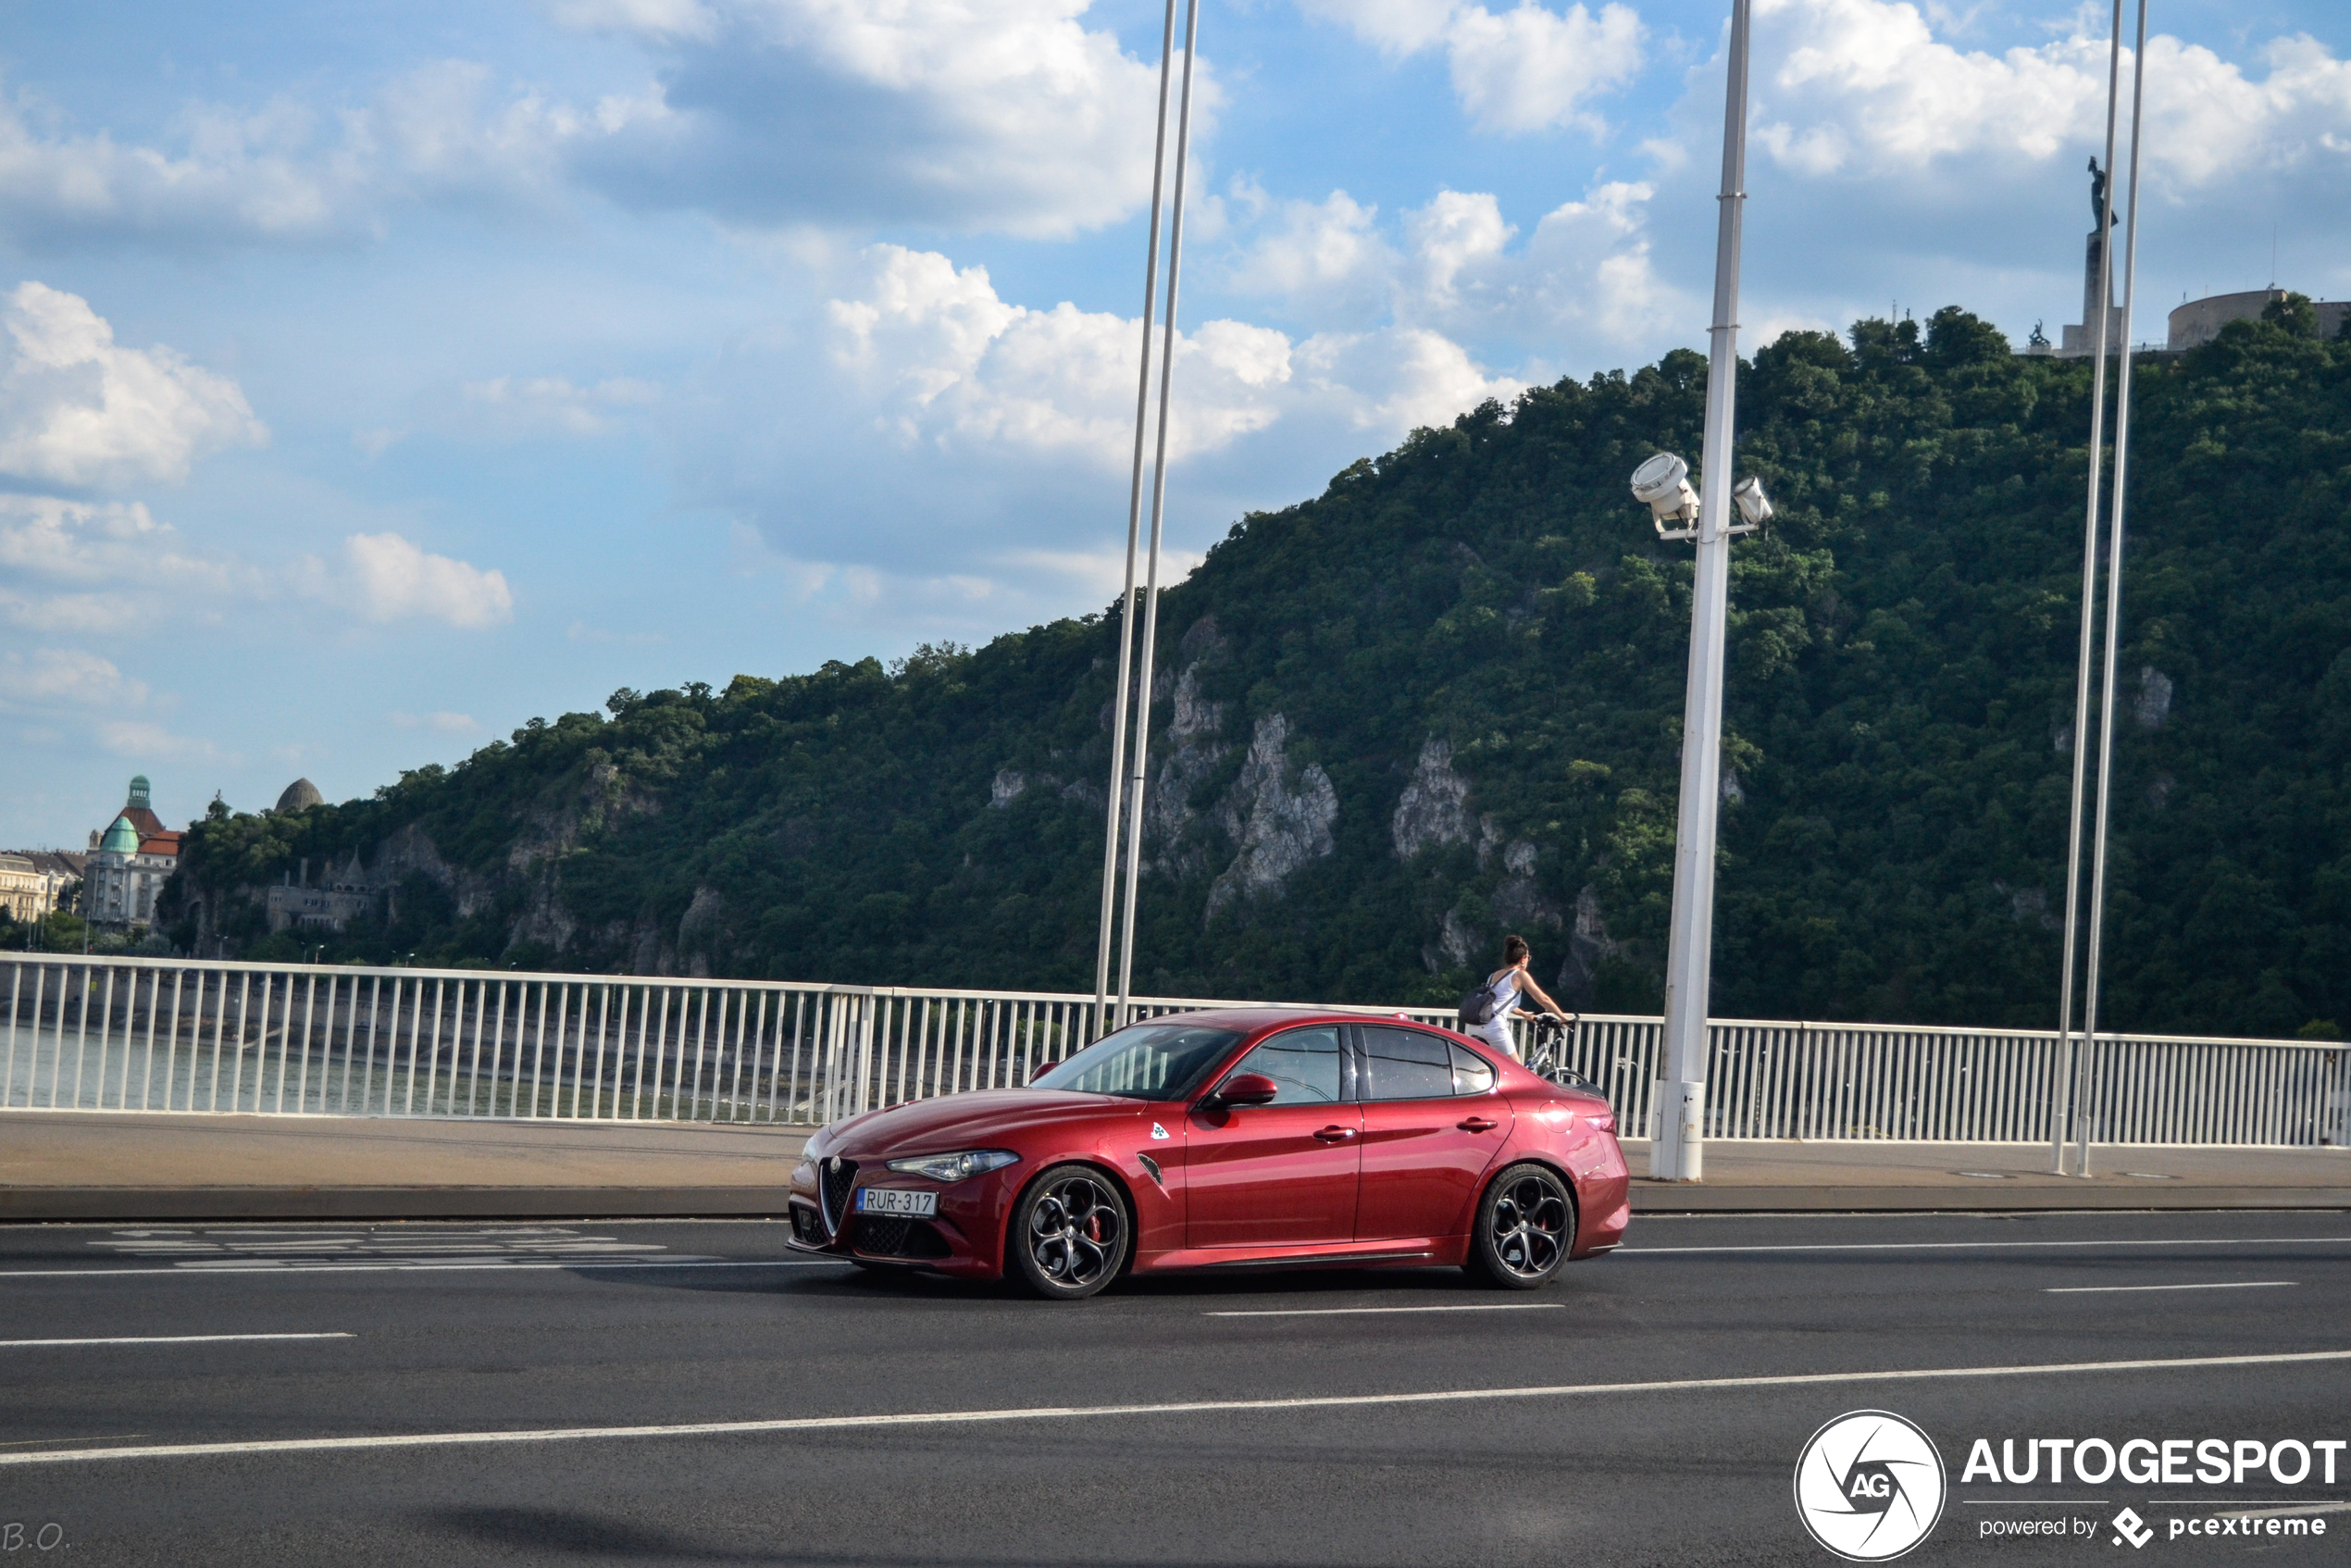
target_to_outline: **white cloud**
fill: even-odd
[[[222,758],[223,754],[211,740],[176,735],[160,724],[143,720],[106,719],[93,727],[101,745],[120,755],[144,759],[161,758],[206,760]]]
[[[1560,15],[1525,0],[1516,8],[1499,16],[1477,6],[1463,6],[1454,19],[1447,40],[1451,80],[1465,109],[1481,129],[1506,133],[1524,133],[1576,123],[1598,124],[1582,107],[1587,100],[1624,83],[1640,66],[1643,30],[1636,13],[1623,5],[1606,4],[1595,17],[1579,3]]]
[[[116,344],[111,328],[82,298],[27,280],[10,293],[1,317],[12,344],[0,377],[0,472],[35,482],[101,488],[184,479],[194,454],[206,448],[266,441],[267,434],[234,381],[195,366],[162,345],[143,352]]]
[[[1596,15],[1578,2],[1559,12],[1530,0],[1500,13],[1457,0],[1300,0],[1303,9],[1342,25],[1392,56],[1403,56],[1438,46],[1446,51],[1454,92],[1474,123],[1482,131],[1518,135],[1569,125],[1598,126],[1586,106],[1591,99],[1626,84],[1642,65],[1643,27],[1636,12],[1623,4],[1604,4]]]
[[[503,377],[466,384],[462,389],[461,428],[469,432],[512,438],[541,433],[588,438],[611,432],[616,416],[651,405],[658,400],[659,389],[651,382],[630,378],[612,378],[583,386],[560,377],[519,378]],[[374,449],[378,454],[392,443],[387,440]]]
[[[1315,303],[1326,311],[1356,311],[1381,301],[1362,297],[1367,285],[1383,291],[1395,264],[1395,253],[1378,230],[1376,207],[1359,204],[1344,191],[1335,191],[1321,203],[1292,200],[1273,204],[1259,198],[1246,205],[1254,207],[1255,233],[1230,273],[1231,284],[1249,293],[1279,295]]]
[[[30,245],[125,237],[174,245],[352,243],[370,240],[398,210],[423,203],[541,214],[589,191],[638,209],[697,209],[746,227],[910,223],[1056,238],[1116,222],[1142,205],[1148,193],[1158,66],[1126,54],[1111,29],[1086,27],[1087,0],[554,0],[547,9],[562,24],[628,35],[647,55],[647,76],[624,90],[568,102],[468,59],[436,60],[385,81],[361,100],[339,106],[278,99],[255,109],[193,103],[155,144],[34,123],[21,105],[0,102],[0,233]],[[1207,137],[1222,97],[1215,73],[1204,58],[1195,73],[1195,136]]]
[[[147,699],[145,684],[127,678],[110,660],[84,651],[67,649],[42,649],[27,654],[12,651],[0,653],[0,703],[92,708],[137,707]]]
[[[1810,178],[1863,178],[1914,174],[1941,162],[1979,180],[2000,161],[2036,165],[2102,141],[2108,44],[2084,28],[2103,25],[2104,15],[2076,19],[2065,37],[1997,54],[1959,48],[1939,39],[1917,6],[1885,0],[1759,0],[1754,140],[1777,164]],[[2343,171],[2351,131],[2351,67],[2307,36],[2278,39],[2258,52],[2268,70],[2258,79],[2204,47],[2159,34],[2148,42],[2146,174],[2158,189],[2176,197],[2233,177],[2320,161]],[[2123,68],[2126,85],[2133,67],[2126,48]]]
[[[393,726],[403,728],[427,728],[448,733],[464,733],[480,728],[479,722],[468,714],[442,711],[420,714],[394,711],[386,716]]]
[[[1260,203],[1257,231],[1244,234],[1228,275],[1234,288],[1279,298],[1290,313],[1335,328],[1389,319],[1401,329],[1435,332],[1463,343],[1504,344],[1532,366],[1642,348],[1693,303],[1660,280],[1653,265],[1648,227],[1652,185],[1611,180],[1544,216],[1523,243],[1492,193],[1441,191],[1425,205],[1400,215],[1392,238],[1376,223],[1376,214],[1337,192],[1323,203]],[[1429,365],[1423,350],[1413,348],[1404,359]]]
[[[503,573],[427,553],[396,532],[349,535],[338,560],[305,557],[281,566],[264,566],[230,554],[192,550],[175,529],[155,520],[143,503],[81,503],[54,497],[0,494],[0,564],[17,581],[0,592],[0,612],[16,624],[48,630],[110,630],[156,627],[181,616],[216,618],[241,604],[301,603],[354,608],[374,622],[421,619],[470,629],[510,619],[513,597]]]
[[[1140,322],[1106,313],[1081,312],[1069,303],[1037,311],[1001,300],[984,268],[957,268],[947,256],[885,244],[866,253],[866,274],[855,293],[827,305],[830,358],[845,381],[872,402],[877,426],[901,444],[972,448],[1008,444],[1034,454],[1067,453],[1110,467],[1124,462],[1130,453]],[[1172,459],[1213,450],[1278,417],[1281,387],[1289,378],[1289,341],[1279,332],[1234,321],[1209,321],[1178,335],[1170,446]]]
[[[697,0],[547,0],[545,9],[561,25],[585,31],[608,31],[658,37],[703,37],[712,31],[715,19],[710,8]]]
[[[397,533],[350,535],[344,544],[348,585],[361,612],[379,623],[411,618],[437,621],[458,628],[483,628],[511,619],[513,599],[503,573],[424,551]]]

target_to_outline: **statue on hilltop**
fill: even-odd
[[[2107,193],[2108,181],[2108,175],[2100,168],[2096,158],[2094,155],[2087,162],[2092,183],[2091,199],[2095,222],[2100,230],[2112,226],[2117,221],[2110,210]]]

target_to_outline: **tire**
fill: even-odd
[[[1110,1178],[1094,1166],[1073,1163],[1047,1168],[1023,1193],[1014,1209],[1006,1234],[1007,1272],[1035,1294],[1051,1300],[1081,1300],[1103,1289],[1126,1266],[1132,1242],[1132,1220],[1123,1193]]]
[[[1501,1288],[1533,1289],[1552,1280],[1566,1262],[1575,1238],[1574,1199],[1561,1176],[1546,1165],[1527,1161],[1506,1168],[1487,1187],[1478,1205],[1466,1272]]]

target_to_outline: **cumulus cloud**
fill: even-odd
[[[143,352],[117,344],[110,326],[82,298],[28,280],[11,292],[0,317],[10,339],[6,363],[0,370],[0,473],[38,483],[104,489],[184,479],[194,456],[205,449],[265,441],[267,434],[234,381],[197,367],[161,344]]]
[[[435,621],[459,628],[483,628],[511,619],[513,598],[502,571],[479,569],[468,563],[425,552],[398,533],[351,535],[344,542],[347,584],[358,608],[372,620],[382,622],[411,618]]]
[[[1002,301],[983,268],[960,268],[941,255],[881,245],[871,250],[862,289],[827,304],[831,358],[845,380],[871,402],[875,428],[903,445],[974,453],[1010,448],[1030,454],[1076,456],[1111,471],[1131,459],[1139,322],[1114,314],[1082,312],[1066,303],[1043,311]],[[1393,438],[1419,423],[1446,421],[1487,395],[1511,395],[1517,384],[1486,377],[1460,348],[1425,330],[1373,330],[1292,339],[1278,330],[1218,318],[1177,334],[1169,448],[1171,465],[1214,454],[1284,419],[1312,414]]]
[[[386,716],[392,726],[403,728],[427,728],[448,733],[466,733],[480,728],[479,724],[472,716],[459,712],[441,711],[420,714],[394,711]]]
[[[580,168],[606,192],[631,205],[703,207],[735,222],[918,222],[1037,236],[1063,236],[1120,219],[1147,199],[1157,66],[1125,54],[1113,32],[1082,24],[1090,0],[899,0],[882,6],[835,0],[708,0],[699,6],[631,5],[599,8],[643,40],[656,60],[666,118],[584,151]],[[1196,132],[1219,102],[1215,76],[1204,61],[1195,76]]]
[[[1636,11],[1622,4],[1604,4],[1596,14],[1580,2],[1557,12],[1531,0],[1501,12],[1453,0],[1300,0],[1303,9],[1342,25],[1392,56],[1404,56],[1437,47],[1445,50],[1455,95],[1478,129],[1504,134],[1523,134],[1571,125],[1598,126],[1587,106],[1592,99],[1625,85],[1641,66],[1644,30]]]
[[[423,202],[543,210],[566,199],[573,156],[583,145],[641,131],[667,118],[656,84],[574,105],[502,81],[480,62],[444,59],[391,77],[359,103],[331,108],[280,98],[253,109],[192,103],[176,118],[176,145],[123,143],[104,129],[91,133],[38,129],[18,106],[0,99],[0,233],[31,246],[139,241],[205,246],[242,243],[312,244],[366,239],[398,207]]]
[[[1919,7],[1894,0],[1758,0],[1754,139],[1774,162],[1805,176],[1852,180],[1911,173],[1940,163],[1980,180],[1986,159],[2033,165],[2102,142],[2108,44],[2077,23],[2062,39],[1997,53],[1962,49],[1939,38]],[[2307,35],[2279,39],[2256,52],[2266,69],[2258,78],[2206,48],[2160,33],[2148,41],[2146,173],[2172,196],[2196,192],[2233,176],[2319,163],[2342,170],[2351,143],[2351,67]]]
[[[144,504],[81,502],[52,497],[0,494],[0,565],[15,580],[0,593],[0,612],[15,624],[35,629],[93,631],[156,626],[181,616],[215,619],[239,605],[305,603],[355,610],[373,622],[421,620],[470,629],[498,624],[511,618],[513,597],[503,573],[426,552],[396,532],[350,535],[336,558],[304,557],[283,565],[262,565],[232,554],[193,548],[177,530],[155,518]]]
[[[1446,191],[1389,224],[1340,192],[1319,203],[1263,203],[1255,220],[1238,230],[1227,277],[1233,288],[1279,300],[1286,310],[1320,322],[1390,320],[1399,327],[1470,344],[1502,343],[1530,363],[1554,363],[1643,346],[1694,303],[1661,279],[1652,261],[1648,213],[1656,189],[1648,183],[1608,181],[1544,215],[1524,241],[1492,193]],[[1416,352],[1399,362],[1437,363]],[[1457,373],[1434,383],[1462,385]]]
[[[20,105],[0,101],[0,233],[29,246],[134,239],[171,244],[348,243],[367,238],[401,209],[422,203],[541,212],[590,191],[635,208],[703,210],[741,226],[914,222],[962,230],[1060,237],[1122,219],[1146,200],[1158,66],[1123,52],[1113,31],[1083,25],[1089,0],[901,0],[880,6],[826,0],[559,0],[548,8],[559,23],[627,34],[647,56],[644,80],[591,100],[565,101],[471,60],[437,60],[385,81],[360,101],[332,106],[278,99],[255,108],[193,103],[179,115],[171,136],[150,144],[32,121]],[[1205,60],[1195,74],[1195,131],[1204,135],[1221,94]]]

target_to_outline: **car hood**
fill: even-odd
[[[858,1158],[887,1154],[942,1153],[966,1148],[997,1146],[1016,1139],[1025,1130],[1087,1118],[1116,1118],[1141,1115],[1144,1101],[1090,1093],[1033,1089],[998,1089],[952,1095],[864,1114],[834,1126],[822,1136],[826,1152]]]

